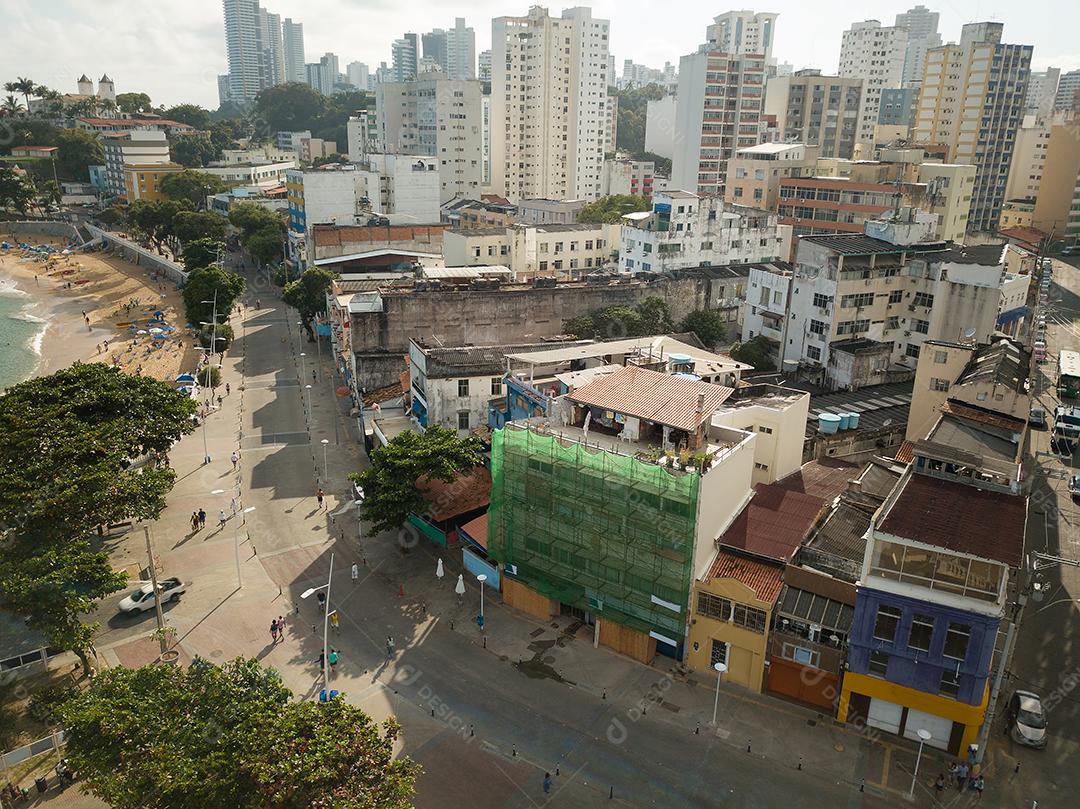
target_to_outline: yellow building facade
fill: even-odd
[[[166,163],[164,164],[140,165],[125,164],[124,168],[125,188],[126,199],[129,203],[137,200],[156,201],[167,199],[160,186],[163,178],[170,174],[178,173],[184,170],[184,166],[176,163]]]

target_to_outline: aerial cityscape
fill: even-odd
[[[628,5],[413,7],[284,0],[201,0],[173,9],[121,0],[85,5],[11,0],[0,46],[0,809],[229,809],[627,807],[1074,807],[1080,780],[1080,512],[1080,18],[1067,4],[997,11],[978,5],[775,5],[759,10]]]

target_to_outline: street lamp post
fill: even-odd
[[[487,578],[487,574],[478,574],[477,577],[480,587],[480,612],[478,620],[479,627],[483,632],[484,628],[484,588]]]
[[[216,339],[217,313],[216,306],[217,290],[215,289],[212,300],[203,300],[202,304],[212,304],[213,308],[212,313],[212,330],[210,352],[210,364],[212,365],[213,356],[216,349]]]
[[[309,425],[313,418],[311,402],[311,397],[312,385],[309,384],[304,387],[307,397],[306,408]]]
[[[325,589],[326,593],[324,616],[323,649],[323,682],[324,690],[328,690],[329,680],[328,635],[328,620],[331,614],[330,605],[330,594],[333,568],[334,552],[330,553],[330,568],[326,585],[308,589],[301,594],[301,598],[306,599],[314,593]]]
[[[306,360],[305,362],[306,352],[300,352],[299,356],[301,360],[301,375],[300,380],[302,385],[306,375]]]
[[[204,447],[204,458],[203,465],[210,463],[211,459],[208,450],[206,431],[206,424],[208,413],[201,420],[201,429]]]
[[[324,484],[328,480],[327,461],[327,448],[329,443],[329,439],[322,439],[321,441],[323,452],[323,480]]]
[[[718,702],[721,678],[723,673],[727,670],[726,664],[722,662],[716,662],[713,667],[717,673],[717,680],[714,701],[714,707],[712,721],[712,723],[715,727],[718,708]]]
[[[917,757],[913,773],[912,783],[909,792],[909,800],[913,797],[915,787],[921,759],[924,744],[932,738],[932,734],[926,730],[921,728],[917,730],[917,735],[919,739],[919,743]]]

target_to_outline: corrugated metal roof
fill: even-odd
[[[575,390],[568,398],[576,402],[597,407],[686,431],[695,431],[733,392],[732,388],[666,374],[634,366],[630,366],[591,382]],[[705,399],[698,413],[698,399],[702,394]]]
[[[782,576],[783,568],[778,566],[751,560],[720,549],[708,573],[707,580],[722,578],[733,579],[747,586],[753,590],[760,601],[771,604],[775,601],[783,585]]]
[[[754,496],[718,541],[720,545],[742,550],[755,555],[787,562],[808,535],[825,505],[825,500],[774,484],[756,486]]]

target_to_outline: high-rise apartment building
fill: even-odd
[[[900,88],[902,83],[908,35],[906,29],[895,27],[882,27],[877,19],[854,23],[842,36],[839,75],[845,78],[861,78],[863,82],[856,137],[856,143],[873,144],[875,129],[878,123],[882,90]]]
[[[704,194],[710,193],[723,194],[728,161],[738,148],[756,145],[764,101],[766,56],[751,53],[733,54],[708,49],[706,44],[701,51],[681,57],[676,101],[671,188]]]
[[[727,12],[714,18],[714,23],[707,28],[707,43],[710,50],[736,55],[747,54],[760,54],[768,60],[771,56],[775,25],[778,13],[758,13],[751,11],[741,10]]]
[[[852,158],[857,140],[859,115],[863,85],[862,79],[820,75],[818,70],[800,70],[790,76],[773,78],[768,83],[763,113],[775,117],[781,142],[799,142],[811,146],[818,146],[820,157]]]
[[[937,31],[939,19],[939,12],[931,12],[920,4],[896,16],[894,24],[896,28],[904,29],[907,33],[903,72],[903,87],[916,87],[920,84],[923,74],[926,52],[931,48],[940,46],[943,42]]]
[[[441,71],[423,74],[415,81],[382,83],[376,86],[377,148],[382,152],[407,155],[413,154],[438,158],[441,187],[440,204],[457,197],[478,198],[483,180],[483,149],[481,85],[477,80],[462,81],[450,79]]]
[[[947,45],[928,51],[913,136],[917,142],[943,144],[948,148],[948,158],[955,163],[968,163],[978,167],[968,225],[975,231],[995,230],[1001,213],[1014,146],[1014,134],[1022,121],[1032,50],[1032,46],[1002,44],[1003,25],[999,23],[971,23],[963,26],[960,44]]]
[[[455,18],[455,26],[446,30],[446,63],[443,67],[450,79],[462,81],[476,79],[476,58],[475,35],[474,29],[466,26],[464,18]]]
[[[267,83],[272,86],[286,82],[285,76],[284,55],[282,33],[282,24],[280,15],[268,12],[261,8],[259,18],[262,38],[265,45],[263,51],[263,68]]]
[[[546,8],[534,6],[525,17],[499,17],[492,21],[491,159],[493,191],[514,200],[525,198],[571,199],[594,199],[599,195],[608,110],[607,106],[609,21],[593,18],[590,9],[581,7],[564,10],[561,17],[550,17]]]
[[[232,101],[242,103],[253,101],[257,93],[267,85],[264,68],[264,52],[265,45],[262,34],[260,8],[257,0],[223,0],[227,53],[229,71],[229,96]]]
[[[324,95],[331,95],[335,92],[339,77],[339,64],[338,57],[332,53],[325,53],[318,63],[308,64],[306,68],[307,74],[307,83]]]
[[[1031,73],[1029,80],[1025,104],[1025,114],[1032,114],[1042,117],[1048,117],[1053,110],[1061,72],[1059,68],[1051,67],[1044,71]]]
[[[282,24],[282,38],[285,80],[291,82],[305,82],[306,78],[303,23],[295,23],[289,18],[285,18]]]
[[[490,49],[480,52],[478,59],[478,77],[483,81],[491,81],[492,73],[492,53]]]
[[[405,33],[401,39],[394,40],[391,46],[393,80],[400,82],[414,80],[419,70],[420,44],[418,35],[414,33]]]
[[[369,68],[365,63],[359,62],[351,62],[346,69],[346,80],[348,84],[362,91],[368,91],[370,88],[370,81]]]
[[[421,35],[421,39],[423,58],[432,60],[442,71],[446,72],[447,60],[447,32],[443,29],[435,29]]]
[[[1060,76],[1055,97],[1054,108],[1058,110],[1070,110],[1080,106],[1080,70],[1073,70]]]

